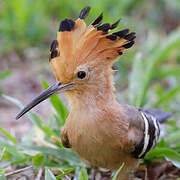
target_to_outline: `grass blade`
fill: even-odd
[[[79,180],[81,170],[80,167],[76,167],[75,174],[73,178],[73,180]]]
[[[54,95],[50,97],[50,100],[53,106],[57,113],[63,121],[63,125],[64,124],[67,117],[69,113],[68,109],[66,107],[63,102],[59,97],[58,95]],[[47,89],[49,86],[47,82],[43,79],[41,77],[42,86],[43,84],[44,89]],[[57,123],[57,124],[61,124],[59,123],[61,122]]]
[[[168,148],[164,147],[162,148],[156,148],[151,151],[145,156],[145,160],[151,160],[156,159],[160,158],[159,159],[163,158],[167,159],[173,163],[173,164],[179,168],[180,168],[180,154],[172,149],[173,148]]]
[[[0,154],[0,161],[1,161],[5,151],[6,151],[6,147],[5,146],[2,150],[2,152]]]
[[[58,180],[64,177],[70,173],[70,172],[74,171],[74,168],[72,168],[68,170],[67,171],[60,175],[56,176],[56,180],[57,178]]]
[[[9,143],[0,137],[0,147],[6,148],[6,152],[10,153],[11,155],[15,160],[16,161],[18,161],[23,159],[26,157],[21,153],[19,151],[18,146],[9,144]]]
[[[71,165],[75,165],[80,166],[82,162],[81,161],[80,159],[72,150],[68,149],[59,149],[47,147],[39,146],[21,146],[22,149],[27,150],[33,150],[41,153],[44,154],[55,156],[56,158],[62,161],[66,161],[67,162]]]
[[[145,80],[145,76],[142,76],[142,75],[144,72],[145,64],[140,53],[138,54],[137,54],[134,60],[133,65],[132,72],[130,77],[129,90],[130,94],[129,92],[130,103],[136,106],[139,106],[141,103],[141,99],[138,97],[140,97],[142,93]]]
[[[45,180],[56,180],[56,178],[52,172],[50,171],[51,170],[46,167],[45,170]]]
[[[124,166],[124,163],[122,163],[122,164],[118,170],[116,172],[112,179],[113,180],[117,180],[117,178],[120,172]]]
[[[17,140],[7,131],[3,128],[1,126],[0,128],[0,132],[4,134],[13,144],[18,144]]]
[[[80,176],[79,180],[88,180],[88,176],[87,171],[86,169],[82,167],[81,169]]]

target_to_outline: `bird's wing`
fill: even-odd
[[[135,107],[128,105],[123,105],[123,110],[126,115],[128,119],[129,124],[128,137],[129,142],[132,146],[132,155],[136,158],[143,158],[146,154],[148,152],[153,148],[154,148],[157,143],[160,133],[159,125],[158,121],[155,116],[154,116],[146,111],[142,110],[144,109],[139,109]]]

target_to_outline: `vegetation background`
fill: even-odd
[[[142,162],[141,169],[136,170],[135,177],[143,180],[146,174],[152,180],[158,179],[163,180],[167,179],[172,180],[177,179],[180,175],[180,59],[180,0],[153,0],[149,1],[141,0],[105,0],[101,1],[89,0],[85,1],[79,0],[0,0],[0,97],[0,179],[27,178],[39,180],[40,179],[54,180],[55,179],[63,179],[85,180],[89,178],[104,179],[109,179],[112,174],[101,169],[96,171],[81,162],[78,156],[71,150],[63,148],[59,140],[59,132],[68,114],[67,102],[64,96],[61,96],[62,100],[56,95],[50,98],[50,102],[45,102],[40,105],[25,117],[21,118],[19,121],[15,121],[15,115],[19,110],[17,107],[23,108],[21,102],[26,103],[42,91],[42,87],[47,88],[48,86],[47,82],[51,84],[55,81],[48,59],[49,55],[49,47],[52,41],[56,38],[56,34],[60,21],[66,18],[73,18],[74,20],[78,17],[80,10],[86,6],[90,6],[91,10],[89,16],[85,19],[88,24],[102,12],[104,12],[104,22],[108,22],[112,23],[121,17],[121,22],[118,29],[128,28],[137,33],[137,37],[135,46],[126,52],[116,64],[118,71],[114,77],[116,84],[116,92],[119,102],[130,104],[140,107],[149,107],[160,108],[173,113],[173,117],[162,126],[162,134],[158,146],[147,155]]]

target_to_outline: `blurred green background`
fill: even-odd
[[[20,141],[24,131],[31,129],[31,125],[27,124],[28,128],[21,131],[22,123],[14,123],[14,117],[18,110],[4,98],[8,99],[5,94],[21,100],[24,104],[28,102],[43,89],[39,78],[42,77],[51,83],[54,79],[52,71],[49,65],[49,47],[52,41],[56,39],[56,35],[61,20],[68,18],[77,19],[81,9],[87,6],[91,6],[91,10],[85,21],[90,24],[102,11],[104,14],[103,22],[113,23],[120,18],[120,24],[116,30],[127,28],[137,33],[136,44],[122,56],[116,64],[118,71],[115,75],[116,91],[118,102],[132,104],[139,107],[153,107],[162,109],[173,113],[173,117],[163,128],[163,136],[171,139],[166,143],[162,137],[158,148],[166,147],[175,152],[176,155],[170,158],[163,150],[165,157],[180,164],[180,145],[179,141],[180,107],[180,0],[153,0],[149,1],[141,0],[105,0],[101,1],[89,0],[20,0],[0,0],[0,92],[1,96],[0,99],[1,127],[6,129],[15,128],[14,133]],[[56,103],[53,104],[57,112],[50,109],[51,105],[41,106],[41,110],[36,113],[47,120],[57,122],[58,112]],[[152,153],[144,159],[148,161],[157,158],[157,154]],[[31,122],[42,130],[47,135],[45,130],[37,124],[37,117]],[[58,138],[59,129],[52,127]],[[41,165],[47,166],[44,160]],[[50,142],[50,136],[48,135],[47,141]],[[64,123],[60,122],[59,128]],[[168,135],[174,134],[173,138]],[[4,131],[0,130],[4,135]],[[4,165],[0,168],[4,169]],[[6,155],[10,160],[11,158]]]

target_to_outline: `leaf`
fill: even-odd
[[[77,168],[76,166],[75,174],[73,178],[73,180],[79,180],[81,170],[79,166]]]
[[[6,147],[5,146],[2,150],[2,152],[0,152],[0,161],[1,161],[5,151],[6,151]]]
[[[32,113],[30,113],[30,115],[31,121],[32,119],[36,126],[37,125],[44,133],[45,134],[50,138],[52,136],[53,136],[57,137],[56,133],[50,128],[46,125],[45,124],[36,114]]]
[[[21,153],[19,151],[18,147],[9,143],[0,137],[0,147],[6,148],[6,152],[10,153],[13,157],[15,160],[21,160],[25,158],[25,156]]]
[[[25,164],[27,162],[28,158],[26,156],[24,159],[16,160],[11,162],[11,166],[12,165]]]
[[[36,155],[32,158],[32,161],[35,167],[36,166],[37,167],[43,165],[44,161],[44,157],[43,157],[42,153],[40,153]]]
[[[3,128],[1,126],[0,128],[0,132],[4,134],[12,143],[17,144],[18,144],[17,140],[7,131]]]
[[[145,64],[143,60],[142,59],[142,55],[139,53],[138,53],[135,58],[132,66],[133,68],[132,67],[132,72],[130,76],[129,89],[129,96],[131,104],[136,105],[134,106],[139,106],[140,103],[141,105],[141,99],[139,98],[141,95],[143,91],[143,88],[145,80],[145,76],[141,75],[144,74]]]
[[[55,157],[58,159],[62,161],[66,161],[67,162],[71,165],[81,165],[82,163],[80,159],[72,150],[68,149],[59,149],[59,148],[57,149],[48,147],[38,146],[23,146],[22,144],[21,148],[27,150],[32,150],[42,153],[44,156],[44,154],[56,156]]]
[[[124,163],[122,163],[122,164],[118,170],[116,172],[112,179],[112,180],[116,180],[120,172],[124,166]]]
[[[60,116],[56,114],[53,114],[54,119],[55,117],[57,127],[60,129],[64,124],[64,122]]]
[[[50,170],[50,168],[49,170],[46,166],[45,169],[45,180],[56,180],[56,178],[52,172]]]
[[[163,158],[167,159],[173,163],[176,167],[180,168],[180,154],[172,149],[173,148],[169,148],[163,147],[165,148],[157,148],[159,147],[156,148],[146,154],[148,155],[145,156],[145,160],[150,160],[159,158]]]
[[[63,102],[59,97],[58,95],[54,95],[50,97],[50,100],[57,113],[63,121],[63,125],[64,124],[67,117],[69,113],[68,109],[66,107]],[[47,89],[49,86],[47,82],[43,79],[41,77],[42,86],[43,84],[44,89]],[[58,125],[62,123],[60,122],[58,123],[56,124]]]
[[[57,178],[58,180],[64,177],[74,170],[74,168],[70,168],[72,169],[68,169],[67,171],[60,175],[56,176],[56,180]]]
[[[3,93],[2,97],[7,100],[15,104],[20,108],[22,109],[23,108],[23,104],[21,102],[14,98],[6,95],[4,94]]]
[[[81,169],[80,176],[79,180],[88,180],[88,176],[87,171],[86,169],[82,167]]]
[[[167,147],[168,146],[167,143],[164,138],[161,138],[157,145],[157,147],[162,148],[163,147]]]
[[[33,138],[35,134],[35,128],[36,130],[35,126],[36,125],[32,126],[32,127],[29,131],[29,133],[27,133],[23,136],[21,140],[21,144],[28,145],[32,145],[33,141]]]

